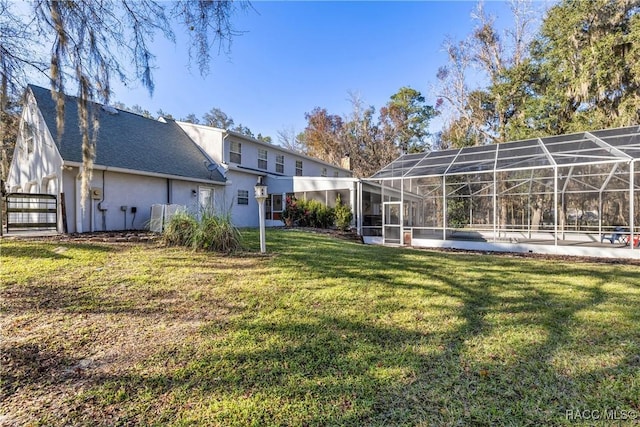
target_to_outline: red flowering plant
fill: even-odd
[[[281,215],[281,217],[287,227],[290,227],[299,222],[303,218],[304,214],[303,208],[299,205],[297,199],[293,196],[286,196],[285,208]]]

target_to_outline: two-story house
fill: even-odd
[[[235,226],[258,226],[258,209],[253,190],[258,178],[262,176],[269,192],[266,212],[267,226],[282,226],[280,218],[287,195],[318,200],[333,207],[339,193],[343,202],[350,205],[356,217],[358,212],[357,195],[361,184],[350,171],[290,150],[230,131],[161,118],[157,120],[98,104],[89,106],[99,119],[90,195],[82,205],[80,182],[82,166],[82,137],[78,124],[77,97],[66,96],[64,133],[59,136],[56,129],[56,106],[50,90],[35,86],[28,86],[20,128],[6,189],[12,192],[47,193],[58,196],[58,231],[81,232],[148,228],[151,215],[151,206],[158,204],[177,204],[192,209],[208,207],[230,214]]]
[[[268,226],[282,226],[280,215],[284,208],[287,195],[294,195],[298,198],[313,199],[334,207],[339,193],[343,203],[351,205],[352,212],[356,213],[356,193],[359,180],[352,177],[352,172],[347,168],[342,168],[302,154],[231,131],[191,123],[177,122],[196,144],[197,144],[223,168],[227,183],[222,196],[218,201],[223,209],[227,209],[231,213],[234,223],[240,226],[257,226],[259,219],[256,215],[258,205],[253,196],[253,189],[259,177],[263,177],[268,189],[269,196],[266,202],[266,218]]]

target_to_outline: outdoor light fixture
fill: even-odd
[[[262,254],[266,253],[265,232],[265,203],[267,196],[267,186],[263,182],[263,177],[260,175],[254,188],[255,192],[255,197],[258,202],[259,208],[259,214],[260,236],[260,250]]]

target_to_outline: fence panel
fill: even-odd
[[[7,233],[12,229],[26,229],[30,228],[49,229],[57,229],[57,196],[49,194],[15,193],[9,193],[6,197],[6,221]]]

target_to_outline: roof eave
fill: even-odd
[[[183,176],[168,174],[137,170],[110,166],[98,165],[91,167],[95,170],[101,170],[122,173],[145,176],[177,180],[202,183],[216,185],[226,185],[226,181],[209,180],[200,178]],[[63,161],[63,166],[77,167],[79,168],[83,166],[81,162],[67,161]]]

